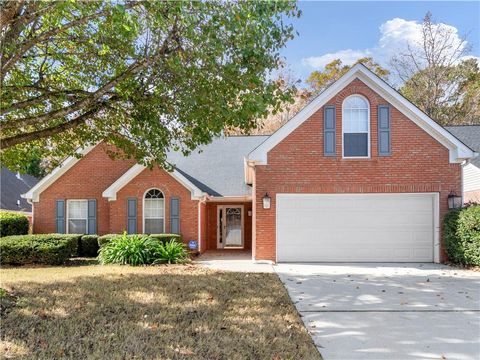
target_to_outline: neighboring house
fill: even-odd
[[[6,210],[24,213],[27,215],[31,215],[32,207],[21,195],[29,190],[38,183],[39,179],[30,175],[22,174],[13,172],[2,166],[0,177],[0,185],[1,193],[0,201],[2,210]]]
[[[156,167],[151,170],[128,160],[113,160],[108,157],[103,143],[83,150],[83,159],[71,158],[41,181],[24,196],[34,204],[34,232],[120,233],[125,230],[131,233],[151,233],[168,232],[181,233],[185,242],[197,240],[200,252],[212,249],[251,249],[254,260],[293,261],[334,261],[437,262],[445,259],[440,242],[441,221],[448,209],[447,198],[450,191],[461,192],[461,163],[477,155],[472,150],[410,103],[392,88],[362,65],[356,65],[271,136],[242,136],[216,139],[201,152],[187,157],[174,153],[168,158],[177,168],[172,174]]]
[[[475,202],[480,203],[480,157],[472,159],[463,166],[462,179],[463,177],[463,200],[465,203],[470,202]],[[480,125],[466,125],[462,126],[449,126],[445,128],[449,131],[464,143],[476,152],[480,152]]]

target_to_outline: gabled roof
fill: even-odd
[[[147,168],[140,164],[135,164],[126,172],[104,191],[103,190],[102,196],[107,198],[111,201],[116,200],[116,196],[118,191],[120,190],[143,171]],[[191,191],[192,198],[198,198],[207,194],[203,192],[183,175],[175,170],[169,173],[172,177],[178,181],[184,186]]]
[[[253,149],[268,137],[266,136],[233,136],[213,139],[212,143],[200,147],[188,156],[184,156],[178,152],[170,152],[167,160],[175,166],[175,171],[170,174],[192,192],[192,197],[199,197],[205,195],[217,197],[243,197],[251,195],[251,188],[244,181],[244,157]],[[78,157],[70,157],[26,193],[21,196],[29,201],[38,202],[40,193],[56,181],[67,171],[71,168],[85,155],[96,146],[92,146],[78,152]],[[103,192],[103,196],[107,197],[111,200],[115,199],[117,192],[146,168],[138,164],[131,168]]]
[[[445,128],[473,150],[480,153],[480,125],[460,125],[458,126],[446,126]],[[480,157],[476,157],[469,162],[480,168]]]
[[[320,94],[288,122],[268,138],[248,155],[248,161],[258,164],[267,164],[267,153],[284,139],[299,126],[308,119],[340,91],[357,78],[362,81],[410,119],[448,149],[450,153],[450,162],[453,163],[461,162],[475,156],[474,151],[460,141],[454,136],[420,110],[384,81],[362,64],[358,64],[354,66],[344,75]]]
[[[231,196],[249,196],[251,193],[251,187],[245,184],[244,177],[244,157],[267,138],[269,136],[228,136],[214,139],[210,144],[201,147],[186,157],[177,152],[168,154],[168,159],[176,168],[179,172],[183,174],[198,187],[210,195],[226,197]]]
[[[30,202],[38,202],[40,193],[51,185],[67,171],[75,165],[80,159],[91,151],[95,146],[90,146],[84,149],[79,149],[77,152],[77,156],[72,156],[66,159],[63,163],[42,179],[33,187],[27,192],[21,196],[26,199]]]
[[[185,156],[179,152],[168,152],[168,160],[175,168],[171,175],[191,191],[193,198],[206,195],[216,197],[242,197],[251,195],[251,187],[245,184],[244,177],[243,158],[254,148],[269,136],[233,136],[216,138],[210,144],[201,146],[189,155]],[[101,194],[111,200],[115,200],[117,192],[146,168],[137,164],[130,169]]]
[[[25,200],[20,195],[26,192],[36,184],[38,183],[39,179],[30,175],[15,173],[2,166],[1,171],[0,180],[1,196],[0,200],[1,204],[0,208],[4,210],[31,212],[32,206]],[[17,201],[19,201],[19,205],[17,205]]]

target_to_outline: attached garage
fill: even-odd
[[[417,193],[407,194],[276,194],[276,212],[277,262],[429,262],[438,261],[439,254],[438,233],[438,193]]]

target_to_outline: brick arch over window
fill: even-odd
[[[374,91],[362,81],[359,79],[354,79],[351,83],[338,93],[332,101],[328,103],[336,106],[336,117],[341,120],[337,122],[337,155],[338,153],[341,157],[343,153],[343,148],[342,144],[343,140],[343,129],[341,118],[342,120],[343,111],[342,106],[344,102],[348,97],[358,95],[356,96],[361,96],[367,100],[369,104],[369,127],[370,131],[369,138],[369,148],[370,158],[375,157],[378,151],[377,142],[377,111],[378,105],[387,105],[389,104],[384,98]]]

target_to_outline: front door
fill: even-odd
[[[224,205],[218,206],[217,227],[217,249],[234,248],[244,248],[243,223],[243,205]]]

